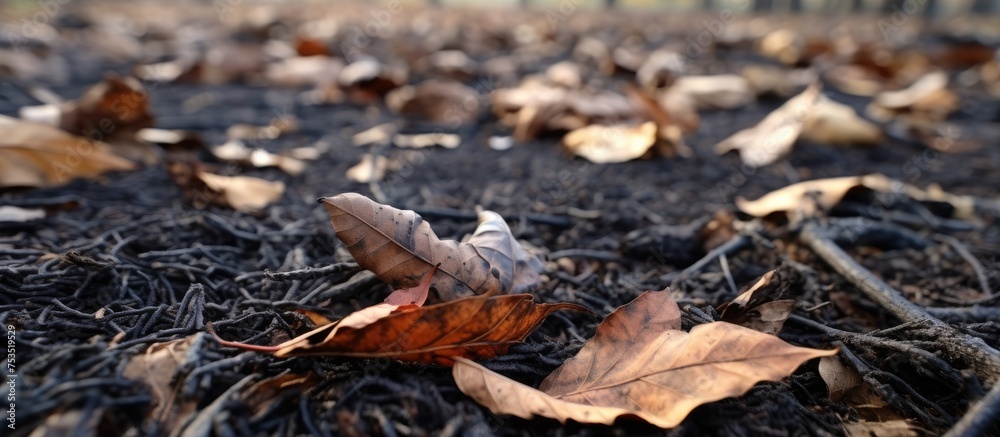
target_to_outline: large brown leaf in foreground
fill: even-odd
[[[110,171],[133,170],[137,167],[132,163],[111,153],[107,144],[72,135],[52,126],[19,120],[0,115],[0,129],[3,133],[0,143],[0,187],[47,187],[63,184],[75,178],[94,178]]]
[[[510,414],[525,418],[540,415],[564,421],[571,419],[581,422],[611,424],[620,415],[634,415],[663,428],[675,427],[698,405],[742,394],[759,381],[785,378],[806,360],[837,353],[793,346],[776,337],[724,322],[718,322],[697,326],[688,333],[670,328],[679,327],[677,306],[666,292],[648,292],[609,315],[576,356],[568,360],[544,380],[538,390],[513,381],[467,360],[457,359],[452,374],[462,391],[495,413]]]
[[[311,356],[322,355],[367,358],[392,358],[398,360],[451,366],[456,357],[473,358],[490,358],[504,353],[514,344],[521,341],[537,327],[552,312],[562,309],[586,310],[578,305],[566,303],[554,304],[536,304],[530,294],[497,296],[475,296],[424,307],[407,305],[386,314],[372,315],[381,317],[374,320],[354,320],[354,314],[338,322],[317,329],[281,344],[270,347],[251,346],[222,341],[224,345],[265,352],[272,352],[277,356]],[[387,309],[384,303],[371,308]]]
[[[435,264],[441,264],[431,283],[441,301],[479,294],[504,294],[525,292],[537,283],[541,266],[540,261],[528,253],[516,240],[502,217],[490,210],[479,213],[479,226],[467,243],[438,239],[428,224],[414,211],[401,210],[377,203],[360,194],[347,193],[319,200],[327,207],[337,237],[344,243],[359,265],[374,272],[376,276],[394,288],[414,287],[422,274]]]

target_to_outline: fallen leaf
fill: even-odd
[[[136,78],[109,74],[103,81],[91,87],[78,99],[57,104],[21,108],[20,115],[24,119],[57,126],[65,131],[75,135],[80,135],[106,143],[115,154],[144,164],[152,164],[160,160],[157,151],[151,145],[135,140],[135,134],[139,129],[151,127],[153,123],[148,96],[143,86]]]
[[[226,132],[227,139],[232,140],[255,140],[260,141],[276,139],[282,135],[296,131],[298,127],[298,122],[292,117],[282,116],[271,120],[267,126],[258,126],[246,124],[236,124],[228,128]]]
[[[405,84],[408,73],[404,67],[386,65],[373,58],[363,57],[345,66],[340,72],[337,83],[349,92],[352,100],[362,103],[369,103],[384,95],[389,91]]]
[[[386,104],[392,111],[403,116],[417,119],[446,124],[456,127],[479,118],[480,109],[479,100],[475,90],[455,80],[432,79],[413,86],[409,85],[394,89],[386,95]]]
[[[339,322],[319,328],[276,346],[256,346],[216,339],[224,346],[271,353],[278,357],[293,356],[337,356],[363,358],[391,358],[396,360],[450,366],[459,358],[490,358],[504,353],[514,344],[521,341],[542,323],[550,313],[563,309],[587,311],[584,307],[570,303],[536,304],[528,293],[498,296],[474,296],[423,307],[409,306],[372,320],[368,317],[356,319],[348,323],[350,316]],[[384,311],[385,305],[378,310]]]
[[[179,425],[185,423],[197,410],[198,404],[196,400],[186,400],[182,402],[177,400],[178,388],[175,379],[181,367],[188,359],[188,354],[193,346],[204,334],[198,333],[187,337],[171,341],[151,344],[145,351],[130,358],[122,374],[126,378],[143,382],[151,389],[153,410],[149,412],[149,417],[164,424],[169,429],[174,429]]]
[[[270,85],[281,87],[298,87],[311,85],[316,86],[336,83],[337,77],[344,65],[341,59],[320,55],[318,56],[304,56],[288,58],[268,64],[265,68],[264,75]]]
[[[789,69],[777,66],[754,64],[744,68],[740,74],[746,80],[757,96],[771,96],[788,97],[807,87],[818,79],[816,72],[811,69]]]
[[[646,154],[655,143],[657,138],[657,126],[655,122],[650,121],[637,126],[627,125],[592,125],[569,132],[562,138],[562,144],[572,153],[595,163],[617,163],[624,162],[641,157]]]
[[[456,149],[461,143],[461,135],[437,132],[416,134],[398,134],[394,136],[392,141],[397,147],[406,148],[422,148],[431,147],[438,145],[448,149]]]
[[[759,381],[783,378],[809,359],[836,354],[837,350],[825,351],[793,346],[776,337],[724,322],[695,326],[689,334],[679,330],[679,310],[667,291],[644,293],[630,303],[615,310],[598,326],[596,334],[584,344],[579,353],[550,374],[537,389],[510,380],[468,360],[457,359],[452,372],[459,389],[495,413],[528,418],[539,415],[565,421],[571,419],[584,423],[612,424],[618,416],[637,416],[657,426],[668,428],[676,426],[698,405],[744,393]]]
[[[29,209],[12,206],[0,206],[0,222],[25,222],[46,217],[46,211],[42,209]]]
[[[909,420],[892,420],[890,421],[862,421],[843,424],[846,434],[851,437],[869,437],[873,436],[884,437],[914,437],[931,434],[930,432],[914,426]]]
[[[58,186],[76,178],[94,178],[111,171],[136,170],[135,164],[112,153],[109,145],[73,135],[52,126],[25,121],[0,115],[0,129],[5,133],[0,140],[0,188],[9,187],[45,187]]]
[[[241,392],[241,399],[249,408],[252,414],[251,420],[258,419],[260,415],[266,414],[273,405],[289,400],[289,398],[313,387],[320,382],[320,378],[314,373],[300,374],[289,373],[287,370],[281,374],[261,380],[248,387]]]
[[[878,144],[883,138],[880,127],[862,118],[849,106],[831,100],[822,95],[813,109],[805,119],[801,137],[818,143],[836,145],[871,145]]]
[[[221,160],[237,162],[246,166],[255,168],[276,167],[293,176],[300,175],[305,169],[306,164],[302,161],[298,159],[269,152],[261,148],[252,149],[248,147],[242,140],[232,139],[220,146],[215,147],[211,149],[212,155]]]
[[[716,145],[714,149],[715,153],[721,155],[735,150],[739,151],[742,162],[746,165],[753,167],[761,167],[771,164],[788,155],[802,130],[805,121],[814,109],[820,92],[820,87],[818,83],[809,87],[802,93],[790,99],[780,107],[766,116],[762,121],[755,126],[738,132]]]
[[[525,292],[537,284],[542,266],[537,258],[529,254],[513,236],[503,218],[490,210],[479,213],[479,225],[468,242],[462,243],[451,240],[439,240],[426,222],[414,212],[396,209],[373,201],[360,194],[346,193],[319,200],[327,207],[336,234],[361,266],[374,272],[376,276],[394,288],[412,287],[418,278],[417,274],[438,263],[442,264],[434,278],[433,286],[440,300],[445,301],[476,294],[503,294]]]
[[[388,160],[385,156],[368,154],[361,155],[361,161],[357,164],[347,170],[346,177],[350,180],[360,183],[367,183],[384,180],[388,165]]]
[[[686,66],[684,57],[675,51],[662,49],[653,52],[646,57],[636,71],[636,80],[640,86],[647,90],[654,90],[660,88],[665,88],[673,85],[676,80],[680,80]]]
[[[797,183],[771,192],[752,202],[741,197],[736,198],[735,203],[742,212],[757,217],[762,217],[779,212],[793,212],[801,217],[816,214],[817,209],[828,210],[840,202],[852,188],[863,187],[876,192],[904,194],[914,200],[925,202],[942,202],[950,204],[953,209],[951,215],[956,218],[967,220],[975,218],[975,200],[970,197],[951,194],[943,191],[937,185],[923,189],[890,179],[880,174],[873,174],[862,176],[854,176],[820,179]]]
[[[697,109],[718,109],[723,110],[740,108],[753,102],[756,98],[755,93],[749,82],[743,76],[731,74],[727,75],[695,76],[684,76],[676,79],[670,91],[686,94],[694,103]]]
[[[355,146],[378,145],[389,145],[397,130],[396,124],[390,123],[384,123],[365,130],[356,134],[352,138],[352,142]]]
[[[202,208],[213,203],[249,213],[257,212],[278,199],[284,194],[285,186],[282,181],[271,181],[249,176],[232,176],[215,174],[204,170],[197,163],[183,162],[173,162],[168,165],[168,171],[175,183],[181,187],[186,198],[193,203],[195,207]]]
[[[792,299],[781,299],[778,288],[781,278],[774,269],[763,275],[752,287],[731,301],[720,305],[717,309],[720,315],[719,320],[735,324],[768,334],[777,335],[794,308],[796,301]]]
[[[829,396],[831,400],[838,402],[850,391],[861,385],[864,382],[860,375],[853,369],[845,365],[841,359],[835,356],[821,357],[818,367],[818,370],[821,377],[827,385]]]
[[[884,91],[876,95],[866,109],[869,116],[876,120],[885,122],[889,121],[901,113],[909,113],[921,119],[931,121],[942,121],[959,107],[959,97],[947,88],[948,82],[947,74],[941,70],[927,74],[921,77],[908,87],[897,91]]]

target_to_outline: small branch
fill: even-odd
[[[816,223],[807,223],[799,234],[799,239],[809,247],[836,271],[861,290],[870,299],[904,322],[921,322],[928,323],[934,328],[939,328],[949,341],[941,341],[943,351],[953,361],[964,361],[988,384],[996,383],[1000,378],[1000,352],[988,346],[983,340],[961,333],[946,323],[931,315],[928,311],[904,298],[902,294],[880,279],[855,261],[831,240]]]
[[[320,278],[333,274],[347,271],[360,270],[360,266],[356,263],[352,262],[346,262],[344,263],[339,263],[317,268],[308,268],[284,272],[271,272],[268,270],[264,270],[264,276],[268,279],[273,281],[284,282],[296,280],[304,280]]]
[[[607,261],[616,261],[621,260],[620,256],[612,252],[586,249],[570,249],[566,250],[562,250],[550,253],[548,259],[569,258],[575,257],[578,258],[586,258]]]
[[[988,282],[988,278],[984,268],[980,262],[976,258],[959,240],[953,237],[941,235],[935,238],[950,245],[964,260],[971,265],[977,276],[980,286],[985,298],[993,298],[993,293]]]
[[[799,240],[807,245],[836,271],[861,290],[873,301],[899,319],[904,322],[916,322],[929,321],[933,324],[941,326],[948,326],[944,322],[934,317],[923,308],[909,301],[900,293],[884,282],[854,260],[831,239],[827,237],[826,232],[818,227],[815,223],[808,223],[799,234]]]
[[[991,432],[995,432],[997,428],[997,422],[1000,417],[1000,384],[995,384],[987,393],[987,394],[968,410],[964,416],[943,436],[946,437],[954,437],[980,435],[986,435]]]
[[[729,254],[742,248],[749,243],[749,238],[742,234],[737,234],[728,241],[712,250],[702,258],[690,266],[681,271],[677,275],[672,281],[670,287],[672,289],[676,289],[678,283],[692,274],[699,271],[717,258],[725,254]]]

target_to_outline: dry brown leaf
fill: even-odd
[[[298,122],[294,117],[282,116],[271,120],[267,126],[258,126],[246,124],[236,124],[228,128],[226,132],[227,139],[232,140],[256,140],[260,141],[276,139],[282,135],[289,133],[294,132],[298,129]]]
[[[171,430],[177,425],[185,423],[187,419],[195,413],[198,405],[196,401],[177,402],[176,396],[178,392],[174,381],[180,367],[187,359],[188,352],[202,334],[198,333],[181,339],[160,343],[151,344],[143,353],[132,356],[125,368],[123,374],[125,378],[144,382],[151,389],[153,410],[149,413],[149,417],[166,425]]]
[[[388,160],[385,156],[368,154],[361,155],[361,161],[357,164],[347,170],[346,177],[350,180],[360,183],[367,183],[384,180],[388,166]]]
[[[433,286],[440,301],[477,294],[503,294],[524,292],[536,285],[542,266],[537,258],[529,254],[513,236],[503,218],[490,210],[479,213],[479,225],[468,242],[462,243],[451,240],[439,240],[425,221],[416,213],[379,204],[360,194],[347,193],[320,199],[328,209],[335,232],[361,266],[374,272],[378,278],[399,289],[414,286],[421,272],[438,263],[442,264],[434,278]]]
[[[811,69],[798,69],[794,70],[776,66],[755,64],[746,67],[741,71],[740,75],[745,78],[757,96],[769,96],[790,97],[818,80],[816,72]]]
[[[478,96],[475,90],[455,80],[432,79],[413,86],[404,86],[393,90],[386,95],[386,104],[393,112],[407,117],[445,124],[456,127],[479,118],[480,108]]]
[[[30,122],[0,115],[0,129],[4,134],[0,141],[0,188],[11,187],[48,187],[60,185],[76,178],[94,178],[111,171],[135,170],[136,166],[131,162],[112,153],[109,145],[73,135],[52,126]]]
[[[280,181],[270,181],[254,177],[244,176],[225,176],[202,171],[197,173],[197,177],[211,190],[217,194],[216,203],[224,204],[242,212],[256,212],[282,197],[285,189],[284,183]]]
[[[873,436],[884,437],[916,437],[931,434],[927,431],[916,427],[908,420],[892,420],[890,421],[864,421],[848,423],[844,423],[844,429],[848,436],[853,437],[869,437]]]
[[[65,131],[75,135],[80,135],[109,144],[114,153],[137,162],[148,164],[157,162],[159,157],[155,148],[148,144],[135,140],[135,134],[139,129],[152,127],[153,121],[147,94],[141,83],[133,77],[121,77],[110,73],[104,80],[88,89],[84,94],[74,101],[63,102],[57,105],[47,105],[21,108],[20,115],[24,119],[57,126]]]
[[[809,87],[802,93],[790,99],[780,107],[766,116],[760,123],[753,127],[739,131],[715,146],[715,153],[721,155],[734,150],[739,151],[742,162],[746,165],[753,167],[761,167],[771,164],[788,155],[802,130],[804,122],[809,115],[814,110],[820,91],[820,87],[818,83]]]
[[[406,148],[423,148],[436,146],[440,146],[449,149],[454,149],[461,145],[461,136],[457,134],[453,134],[440,132],[431,132],[433,133],[411,134],[398,134],[393,137],[392,141],[397,147]]]
[[[319,56],[303,56],[284,59],[267,65],[264,72],[264,76],[271,85],[282,87],[297,87],[311,85],[317,86],[335,83],[339,73],[344,65],[341,59],[321,55]]]
[[[796,303],[794,299],[781,299],[779,287],[781,279],[775,270],[771,270],[763,275],[754,285],[731,301],[720,305],[717,309],[720,315],[719,320],[735,324],[768,334],[777,335],[784,323],[789,317]]]
[[[246,166],[255,168],[276,167],[293,176],[300,175],[305,169],[306,164],[301,160],[287,156],[272,153],[260,148],[254,149],[248,148],[244,142],[236,139],[232,139],[220,146],[215,147],[211,149],[211,153],[217,158],[221,160],[237,162]]]
[[[670,91],[687,95],[694,103],[697,109],[719,109],[724,110],[740,108],[749,104],[755,100],[755,92],[748,81],[742,75],[728,75],[694,76],[686,76],[678,78],[673,84]]]
[[[804,122],[801,137],[808,140],[824,144],[839,145],[871,145],[878,144],[882,139],[882,132],[880,127],[862,118],[849,106],[831,100],[821,96],[816,105]]]
[[[384,123],[365,130],[356,134],[352,138],[352,143],[359,147],[369,145],[386,145],[390,144],[397,130],[397,126],[392,123]]]
[[[756,200],[750,201],[739,196],[735,201],[737,206],[742,212],[757,217],[762,217],[779,212],[791,212],[806,216],[815,214],[817,208],[827,210],[839,203],[850,190],[856,187],[864,187],[875,192],[904,194],[912,199],[923,202],[945,202],[953,206],[952,217],[968,220],[973,219],[975,215],[974,199],[970,197],[950,194],[933,185],[925,190],[890,179],[880,174],[872,174],[863,176],[854,176],[820,179],[796,183],[769,193]]]
[[[394,89],[405,84],[409,72],[403,67],[386,65],[373,58],[364,57],[349,64],[343,68],[338,76],[337,84],[348,91],[351,100],[361,103],[369,103],[374,101]]]
[[[947,74],[941,70],[927,74],[921,77],[908,87],[897,91],[884,91],[876,95],[873,101],[866,109],[869,116],[879,121],[887,122],[902,113],[910,113],[919,118],[930,121],[942,121],[952,112],[958,109],[959,105],[958,96],[947,88],[948,82]]]
[[[563,309],[587,311],[584,307],[570,303],[548,304],[536,304],[530,294],[497,296],[473,296],[429,306],[418,306],[406,302],[418,302],[411,297],[401,295],[394,301],[404,303],[399,306],[390,304],[391,296],[383,303],[352,314],[340,321],[319,328],[276,346],[257,346],[219,340],[222,345],[263,352],[273,352],[277,357],[326,355],[365,358],[392,358],[397,360],[451,366],[456,358],[489,358],[505,353],[513,344],[521,341],[536,328],[552,312]],[[426,295],[430,270],[418,288]]]
[[[793,346],[776,337],[723,322],[695,326],[689,334],[679,330],[679,310],[667,291],[644,293],[630,303],[617,309],[602,322],[593,338],[587,341],[576,356],[568,360],[545,379],[537,390],[515,382],[467,360],[456,360],[453,375],[460,390],[495,413],[510,414],[525,418],[540,415],[564,421],[571,419],[584,423],[612,424],[619,415],[634,415],[663,428],[676,427],[697,405],[741,394],[760,381],[782,378],[790,374],[804,361],[837,353]]]
[[[639,125],[593,125],[571,131],[563,137],[562,144],[572,153],[595,163],[619,163],[639,158],[646,154],[657,141],[657,126],[655,122],[650,121]]]
[[[861,385],[864,382],[860,375],[853,369],[845,365],[839,357],[835,356],[830,356],[821,358],[818,366],[818,370],[821,377],[827,385],[828,389],[828,393],[831,400],[838,402],[850,391]]]
[[[636,80],[643,89],[650,90],[654,90],[660,88],[670,87],[683,73],[686,67],[684,57],[675,51],[662,49],[653,52],[643,59],[642,63],[636,71]]]

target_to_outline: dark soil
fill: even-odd
[[[275,152],[323,140],[333,145],[329,157],[312,163],[299,178],[271,169],[244,170],[240,173],[285,181],[289,188],[281,200],[257,216],[221,207],[191,208],[162,165],[56,188],[2,193],[2,205],[53,206],[74,202],[76,207],[26,223],[0,223],[0,320],[17,328],[17,432],[9,435],[25,435],[48,420],[50,428],[75,422],[75,435],[161,434],[169,426],[147,418],[153,394],[144,382],[121,377],[127,360],[153,344],[201,333],[210,321],[224,338],[260,344],[278,343],[304,327],[296,306],[324,306],[339,316],[383,299],[389,288],[354,271],[292,281],[269,280],[267,274],[352,261],[315,198],[353,191],[374,197],[370,186],[349,182],[344,175],[364,151],[351,145],[352,134],[392,118],[385,109],[352,104],[306,106],[296,102],[297,91],[237,84],[220,86],[161,84],[149,89],[158,128],[198,130],[208,144],[221,144],[224,130],[234,123],[266,124],[277,113],[295,115],[301,122],[300,131],[263,144]],[[486,146],[490,135],[508,133],[491,115],[461,130],[463,144],[456,150],[386,151],[408,165],[377,185],[391,206],[419,211],[441,238],[460,239],[475,228],[473,212],[478,205],[506,216],[516,236],[550,252],[587,248],[591,256],[573,257],[575,271],[558,273],[554,262],[537,294],[540,301],[570,301],[589,306],[602,316],[646,290],[661,290],[706,253],[686,224],[704,221],[723,210],[735,215],[734,197],[753,198],[789,184],[787,174],[775,165],[746,175],[735,155],[715,157],[710,146],[739,129],[752,125],[781,102],[765,100],[737,111],[704,112],[700,131],[687,139],[696,154],[689,159],[658,158],[601,166],[567,156],[550,136],[500,152]],[[783,381],[759,384],[745,395],[699,406],[681,426],[668,432],[627,418],[610,427],[495,416],[458,391],[448,369],[387,361],[328,358],[280,358],[223,348],[202,334],[184,360],[176,394],[178,401],[196,402],[218,435],[361,435],[486,434],[551,435],[640,434],[707,435],[839,435],[842,421],[859,418],[847,403],[830,400],[814,360]],[[726,257],[733,279],[742,290],[776,266],[792,282],[797,315],[843,331],[864,332],[900,325],[799,242],[786,226],[767,226],[761,236]],[[837,148],[800,142],[789,160],[802,179],[880,173],[917,185],[939,184],[947,191],[991,199],[1000,189],[1000,150],[992,142],[972,151],[943,155],[924,146],[891,138],[875,148]],[[871,376],[899,414],[930,434],[946,431],[985,390],[981,381],[959,363],[934,371],[904,352],[840,343],[866,365],[885,372]],[[924,248],[848,247],[854,258],[921,306],[960,308],[982,295],[976,273],[968,261],[926,226],[914,230],[931,243]],[[510,377],[535,385],[588,339],[600,318],[569,313],[556,315],[508,355],[486,362],[487,366]],[[687,328],[715,315],[711,308],[735,297],[717,260],[676,282]],[[994,291],[1000,284],[1000,229],[991,215],[983,215],[983,227],[951,232],[982,265]],[[274,404],[221,395],[251,374],[255,381],[287,372],[318,375],[318,382],[299,391],[282,391]],[[71,81],[51,88],[64,97],[75,97],[109,70],[127,74],[130,66],[90,58],[86,52],[67,51]],[[1000,311],[990,299],[974,315],[962,310],[939,316],[995,347],[1000,346]],[[1000,103],[969,93],[955,121],[1000,123]],[[836,340],[804,323],[792,320],[780,335],[795,344],[829,348]],[[25,83],[3,83],[0,113],[14,115],[20,106],[38,103],[23,92]],[[638,229],[653,234],[665,224],[676,234],[627,251],[625,235]],[[834,99],[862,108],[866,100],[830,92]],[[903,329],[885,337],[919,343]],[[184,112],[194,99],[208,102],[193,112]]]

